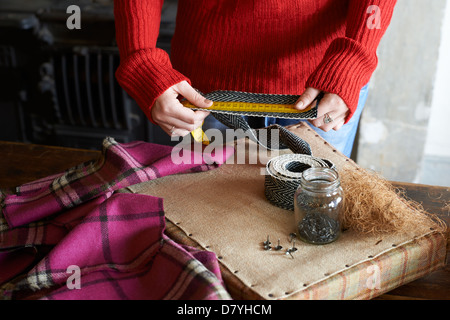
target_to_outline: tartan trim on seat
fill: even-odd
[[[336,274],[329,275],[329,277],[317,283],[312,284],[303,290],[290,296],[288,300],[367,300],[372,299],[392,290],[424,276],[432,272],[441,268],[445,265],[446,247],[446,239],[438,232],[432,232],[422,237],[397,246],[395,249],[387,251]],[[367,285],[368,277],[375,274],[369,268],[374,266],[380,268],[380,277],[378,285],[371,287]]]

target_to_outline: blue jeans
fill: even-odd
[[[351,155],[358,126],[362,112],[366,103],[369,89],[369,85],[367,84],[361,89],[357,108],[354,114],[348,123],[342,126],[340,130],[336,131],[332,130],[328,132],[322,130],[311,125],[312,128],[323,138],[346,156],[350,157]],[[273,124],[278,124],[282,126],[286,126],[299,123],[299,120],[293,119],[282,119],[269,117],[256,119],[259,124],[255,125],[251,122],[256,120],[255,118],[249,117],[244,117],[249,123],[251,127],[258,128],[266,127]],[[228,128],[215,119],[211,114],[205,120],[203,127],[206,130],[212,128],[223,130]]]

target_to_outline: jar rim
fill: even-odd
[[[301,186],[307,189],[317,191],[321,191],[326,192],[336,188],[340,186],[340,180],[338,172],[334,168],[316,167],[312,167],[302,172],[301,178],[300,180]]]

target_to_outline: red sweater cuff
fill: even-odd
[[[357,41],[349,38],[338,38],[332,42],[320,64],[310,76],[306,83],[306,87],[311,87],[339,95],[347,105],[350,110],[345,122],[346,123],[351,119],[358,105],[360,91],[362,87],[368,83],[378,64],[378,59],[375,52],[369,51]]]
[[[119,67],[116,72],[116,77],[118,82],[124,89],[136,102],[151,122],[155,123],[152,118],[151,113],[151,109],[156,99],[170,87],[184,80],[190,82],[188,78],[172,68],[168,54],[161,49],[155,48],[151,49],[139,50],[128,56],[121,62]]]

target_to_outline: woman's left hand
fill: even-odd
[[[349,112],[349,109],[343,99],[336,94],[330,93],[325,93],[319,104],[318,109],[317,118],[309,121],[312,125],[321,129],[326,132],[333,130],[338,131],[343,126]],[[303,110],[313,103],[316,98],[321,92],[320,90],[309,87],[303,93],[295,104],[296,109]]]

